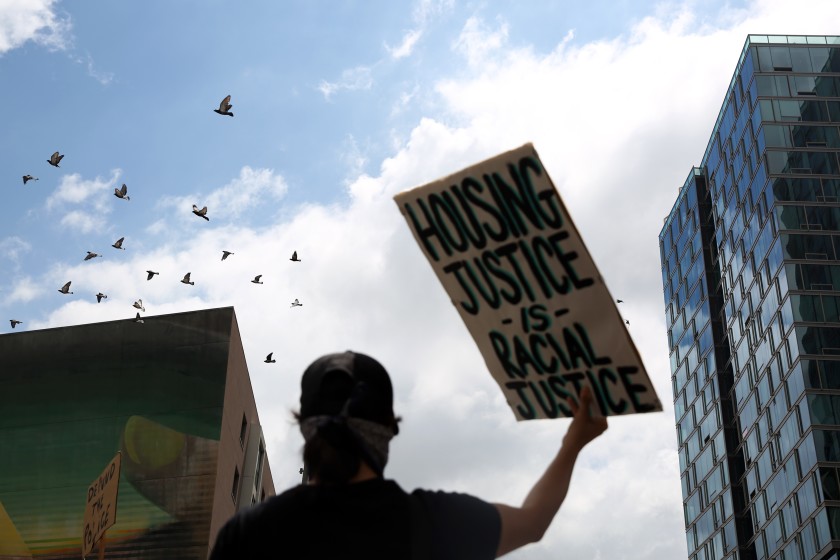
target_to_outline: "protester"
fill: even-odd
[[[350,351],[322,356],[305,369],[301,382],[300,412],[296,415],[305,441],[303,455],[309,480],[232,517],[220,531],[209,560],[270,558],[275,559],[454,560],[491,559],[541,539],[566,496],[575,461],[583,447],[607,429],[606,418],[590,415],[591,391],[584,387],[579,402],[568,402],[574,416],[557,455],[519,507],[502,504],[492,504],[466,494],[419,490],[407,494],[397,483],[384,477],[390,439],[399,432],[398,419],[393,412],[393,388],[388,374],[380,363],[366,355]]]

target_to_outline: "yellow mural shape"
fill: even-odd
[[[25,557],[31,557],[32,554],[20,535],[17,529],[1,503],[0,504],[0,556]]]
[[[140,416],[131,416],[126,423],[124,431],[124,437],[125,449],[134,463],[147,468],[155,469],[166,466],[178,459],[184,447],[186,435]]]

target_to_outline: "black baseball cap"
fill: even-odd
[[[351,351],[340,353],[327,354],[317,359],[304,371],[301,381],[300,414],[301,419],[313,416],[324,415],[343,415],[372,421],[393,428],[395,434],[399,432],[393,409],[393,390],[390,378],[384,367],[375,359],[367,355]]]

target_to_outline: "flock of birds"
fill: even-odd
[[[233,117],[230,104],[231,96],[227,95],[221,102],[218,109],[213,109],[217,114]],[[145,307],[141,298],[133,303],[133,307],[138,310],[134,318],[135,323],[145,323],[140,312],[145,312]],[[56,150],[46,162],[57,169],[65,155]],[[128,188],[125,183],[119,188],[114,188],[114,196],[119,199],[129,201]],[[193,214],[209,222],[207,205],[200,208],[194,204],[191,209]],[[64,295],[75,294],[71,289],[72,281],[68,281],[57,291]],[[192,286],[196,283],[191,278],[191,272],[187,272],[179,282]],[[125,250],[124,243],[125,237],[121,237],[110,246],[119,250]],[[22,178],[24,186],[31,181],[39,181],[38,177],[26,173]],[[83,261],[88,261],[103,256],[92,251],[88,251]],[[221,262],[226,260],[235,252],[222,250]],[[147,269],[147,281],[151,281],[159,272]],[[98,303],[109,297],[105,294],[99,291],[95,296]],[[293,262],[302,262],[295,250],[289,259]],[[251,282],[255,284],[263,284],[261,274],[254,277]],[[10,319],[11,329],[24,322],[17,319]],[[268,354],[264,361],[266,363],[276,363],[272,353]],[[303,306],[297,298],[291,302],[291,308]]]

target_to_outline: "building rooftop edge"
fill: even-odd
[[[133,321],[134,317],[129,316],[123,319],[117,319],[105,321],[96,321],[92,322],[42,328],[43,329],[34,329],[17,332],[0,333],[0,337],[11,335],[21,335],[29,333],[39,333],[63,329],[94,325],[103,325],[128,321]],[[223,306],[221,307],[183,311],[157,315],[143,315],[143,320],[153,318],[157,319],[190,314],[206,313],[230,310],[235,318],[235,311],[234,306]]]
[[[840,36],[832,35],[786,35],[748,34],[732,76],[724,94],[724,100],[719,111],[700,164],[700,169],[704,166],[714,138],[718,131],[721,120],[729,104],[729,98],[727,94],[733,87],[740,72],[749,48],[754,44],[760,44],[765,45],[769,44],[806,45],[840,45]],[[674,211],[681,197],[678,195],[665,219],[658,237],[661,241],[665,231],[672,221]],[[689,178],[693,177],[698,166],[694,166],[689,174]],[[681,187],[679,193],[683,192]]]

